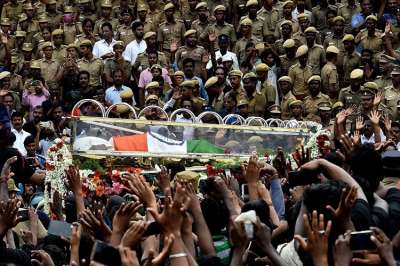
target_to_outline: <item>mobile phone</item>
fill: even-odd
[[[352,251],[371,250],[372,250],[376,249],[376,245],[372,242],[370,238],[372,234],[372,230],[364,230],[366,231],[362,231],[354,232],[350,233],[350,247]]]
[[[230,169],[225,169],[225,175],[227,178],[231,178],[232,176]]]
[[[66,238],[67,239],[71,239],[72,232],[71,225],[72,224],[62,221],[58,221],[54,220],[50,222],[48,230],[48,234],[50,234]]]
[[[29,210],[25,208],[19,208],[18,212],[17,217],[22,217],[21,222],[24,221],[30,220],[29,219]]]
[[[318,172],[306,170],[301,170],[299,171],[292,171],[288,173],[288,182],[290,186],[291,187],[300,186],[309,184],[314,183],[319,181],[318,178]]]
[[[119,251],[114,247],[107,244],[101,241],[97,240],[96,240],[92,249],[91,256],[91,260],[95,261],[102,264],[107,265],[120,266],[121,264],[121,259]]]
[[[144,236],[146,236],[157,235],[161,233],[161,230],[159,224],[157,222],[153,222],[149,224],[146,230],[143,235]]]

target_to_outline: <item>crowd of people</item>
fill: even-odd
[[[1,3],[0,37],[0,237],[0,265],[138,265],[157,266],[232,265],[398,265],[400,261],[400,4],[397,0],[246,0],[173,0],[169,2],[158,0],[82,0],[74,1],[52,0],[8,0]],[[253,155],[237,169],[224,168],[209,172],[207,179],[200,178],[205,174],[185,170],[185,161],[163,165],[160,173],[152,176],[136,170],[116,175],[111,162],[101,161],[103,169],[87,176],[74,164],[63,175],[67,192],[55,191],[48,209],[44,200],[48,153],[59,139],[68,140],[71,136],[71,115],[99,116],[99,108],[92,101],[73,109],[81,99],[92,99],[111,109],[108,116],[129,119],[149,105],[159,109],[144,112],[144,119],[165,121],[166,115],[184,107],[196,115],[210,110],[224,117],[233,113],[245,118],[253,116],[286,120],[313,121],[322,125],[325,135],[316,141],[317,158],[310,158],[311,150],[299,149],[290,154],[279,146],[271,159]],[[93,184],[109,184],[107,191],[102,186],[94,187],[95,194],[87,194],[87,179]],[[176,117],[176,122],[194,122],[192,116]]]

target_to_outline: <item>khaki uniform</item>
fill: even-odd
[[[350,83],[350,75],[351,71],[357,68],[361,65],[361,55],[355,51],[351,54],[346,53],[344,54],[343,63],[343,68],[344,76],[343,80],[345,85],[349,85]]]
[[[176,20],[172,23],[166,21],[162,23],[161,24],[158,29],[158,33],[157,36],[158,42],[165,51],[170,51],[170,48],[171,42],[174,38],[177,42],[178,47],[182,46],[182,42],[184,39],[185,27],[183,21],[179,20]]]
[[[13,23],[17,23],[20,15],[23,11],[23,6],[22,2],[19,2],[15,4],[8,2],[3,5],[1,15],[1,19],[5,18],[9,18]]]
[[[32,22],[28,22],[28,27],[26,31],[26,35],[25,42],[32,42],[32,39],[34,35],[38,32],[39,32],[39,26],[37,21],[35,20],[30,21]],[[21,30],[20,26],[18,24],[17,30]]]
[[[109,22],[112,26],[113,31],[117,31],[116,30],[119,24],[119,21],[117,19],[113,18],[109,19],[101,18],[95,22],[94,31],[93,31],[95,35],[97,35],[101,34],[101,27],[105,22]]]
[[[132,30],[131,26],[123,25],[119,25],[117,28],[116,39],[124,42],[125,45],[129,44],[129,43],[135,39],[135,36]]]
[[[287,19],[283,18],[277,22],[275,29],[275,33],[274,34],[277,39],[281,38],[281,24]],[[292,34],[293,34],[299,31],[300,28],[298,22],[295,20],[293,19],[291,20],[292,24]]]
[[[199,38],[201,36],[206,36],[208,35],[207,28],[210,24],[210,22],[209,21],[203,22],[205,23],[202,22],[198,19],[197,19],[193,21],[191,25],[191,29],[197,30],[196,31],[197,37]]]
[[[376,31],[373,36],[368,36],[368,32],[365,28],[359,32],[355,38],[355,43],[360,45],[363,49],[369,49],[373,51],[375,53],[382,51],[383,47],[383,43],[382,39],[383,35],[382,33]]]
[[[397,113],[397,103],[400,99],[400,88],[396,89],[393,85],[384,88],[384,103],[388,109],[390,115],[393,120],[396,117]]]
[[[281,75],[288,75],[289,69],[290,67],[294,65],[298,62],[296,58],[290,59],[288,58],[286,54],[279,56],[281,64],[280,69],[281,67]]]
[[[309,48],[308,53],[308,63],[312,68],[312,73],[315,75],[320,75],[321,67],[322,66],[326,63],[325,53],[324,49],[321,45],[315,44],[314,43],[313,47]]]
[[[321,74],[322,86],[325,92],[328,92],[331,85],[335,85],[337,92],[339,88],[338,76],[338,72],[336,66],[331,62],[327,62],[324,66],[321,71]]]
[[[343,64],[343,59],[345,52],[346,54],[342,40],[343,36],[335,36],[332,34],[333,35],[329,35],[325,38],[323,46],[325,49],[329,46],[332,45],[339,49],[339,53],[337,57],[337,61],[336,65],[338,66],[342,66]]]
[[[145,69],[150,67],[148,60],[148,56],[147,52],[143,52],[138,55],[133,65],[134,69],[140,71],[145,70]],[[158,60],[157,64],[161,65],[164,69],[168,64],[169,60],[168,61],[164,53],[160,52],[158,52]]]
[[[161,11],[157,9],[153,11],[152,12],[149,8],[147,15],[147,19],[148,17],[152,22],[153,20],[154,25],[157,25],[157,27],[159,26],[158,21],[159,23],[159,17],[162,13]]]
[[[252,33],[257,39],[262,40],[263,40],[264,26],[264,18],[260,16],[258,16],[254,19],[250,19],[249,16],[244,16],[240,19],[242,20],[246,18],[248,18],[253,21],[252,28]],[[240,29],[236,30],[239,31],[239,30]]]
[[[126,9],[127,8],[121,8],[120,4],[112,7],[112,11],[111,16],[117,19],[119,18],[121,14],[120,14],[122,9]],[[134,6],[128,4],[128,8],[132,10],[134,10]]]
[[[389,75],[385,76],[378,76],[374,81],[378,86],[380,88],[385,88],[393,85],[390,73]]]
[[[82,27],[81,23],[77,23],[77,25],[68,25],[66,24],[62,25],[62,28],[64,32],[64,44],[68,45],[69,44],[73,43],[75,40],[77,35],[81,32],[82,32]]]
[[[185,46],[180,47],[176,52],[175,56],[175,60],[177,64],[179,69],[183,69],[182,62],[187,58],[191,58],[195,61],[194,70],[194,75],[199,76],[201,76],[202,58],[203,55],[207,53],[205,49],[201,46],[197,46],[193,48],[189,47],[185,45]]]
[[[281,115],[282,119],[286,120],[290,118],[290,112],[289,103],[294,100],[296,100],[296,98],[290,90],[286,95],[283,96],[281,104]]]
[[[214,99],[211,105],[213,109],[213,111],[218,112],[216,113],[221,113],[223,111],[224,105],[224,95],[223,90],[218,97],[214,98]]]
[[[275,89],[270,82],[271,81],[265,80],[262,84],[261,89],[261,93],[265,96],[266,102],[267,107],[275,103],[276,97],[276,91]]]
[[[48,23],[51,28],[51,29],[55,29],[60,28],[60,26],[63,15],[62,13],[57,11],[56,13],[46,13],[49,21]],[[95,21],[94,19],[93,21]]]
[[[109,58],[105,60],[104,67],[104,73],[111,77],[114,70],[115,70],[118,68],[123,69],[126,77],[130,77],[132,68],[131,63],[125,60],[124,59],[122,63],[117,61],[115,58]]]
[[[245,56],[245,49],[248,42],[252,42],[252,43],[256,44],[261,41],[259,40],[253,36],[249,39],[243,37],[237,41],[234,48],[234,52],[237,56],[239,61],[239,65],[246,59]]]
[[[361,88],[356,92],[352,91],[350,86],[345,88],[344,88],[340,91],[338,100],[342,102],[343,103],[345,108],[347,108],[351,106],[352,105],[357,105],[357,106],[361,104]]]
[[[329,96],[320,92],[316,97],[308,96],[305,98],[303,104],[304,108],[304,112],[307,114],[311,114],[318,115],[318,105],[323,102],[330,102],[330,100]]]
[[[190,10],[190,8],[184,12],[183,13],[182,19],[186,22],[186,21],[190,21],[192,23],[196,20],[198,16],[197,17],[197,13],[196,10]]]
[[[53,59],[55,59],[60,65],[64,63],[66,59],[67,53],[67,49],[66,51],[67,46],[66,45],[62,45],[59,47],[54,47],[53,50]]]
[[[60,65],[55,59],[47,60],[44,58],[38,61],[40,66],[41,72],[41,76],[42,76],[49,87],[49,89],[53,89],[57,88],[57,81],[55,81],[55,78],[60,68]]]
[[[278,55],[282,55],[285,54],[285,50],[283,46],[283,43],[287,40],[280,39],[278,40],[276,40],[274,44],[274,48],[276,52]]]
[[[215,23],[211,25],[208,26],[206,31],[205,34],[208,35],[208,32],[213,31],[214,31],[217,37],[222,34],[224,34],[230,37],[231,43],[232,43],[236,42],[237,38],[236,37],[236,33],[234,28],[233,25],[228,23],[224,22],[225,23],[221,26]],[[208,36],[201,36],[202,39],[208,38]]]
[[[77,61],[80,70],[85,70],[89,72],[90,74],[90,78],[89,85],[93,87],[96,87],[101,86],[101,77],[104,71],[104,65],[102,60],[98,58],[93,57],[93,58],[89,60],[85,58],[82,58]]]
[[[93,46],[95,43],[95,42],[99,40],[98,36],[97,38],[96,36],[94,40],[92,40],[87,36],[83,34],[78,34],[80,35],[77,35],[75,40],[74,42],[79,48],[80,43],[84,40],[88,39],[91,40]]]
[[[207,4],[209,12],[212,13],[215,7],[219,5],[224,5],[226,9],[225,13],[227,18],[232,11],[231,8],[234,5],[228,0],[207,0],[205,1]]]
[[[247,99],[247,94],[245,90],[241,87],[238,90],[234,91],[233,89],[227,92],[226,91],[225,97],[227,97],[229,95],[235,96],[236,97],[236,101],[238,102],[242,99]]]
[[[293,83],[293,94],[296,96],[303,96],[308,95],[307,82],[309,78],[313,75],[311,66],[307,65],[307,66],[303,68],[300,64],[301,63],[297,63],[289,68],[289,72],[288,74],[291,79],[292,79]]]
[[[295,33],[292,35],[292,39],[295,41],[296,47],[298,47],[306,43],[305,33],[300,30],[299,31]],[[318,32],[316,35],[315,43],[320,44],[321,44],[321,34]]]
[[[6,47],[2,42],[0,45],[0,66],[5,66],[7,62],[5,61],[7,60],[6,55],[7,55],[6,51]]]
[[[158,25],[167,21],[166,20],[165,14],[163,11],[157,18],[157,20],[155,22],[156,25]],[[180,10],[176,10],[176,8],[174,14],[174,19],[177,20],[179,20],[183,22],[183,15],[181,14],[183,14]]]
[[[314,27],[316,27],[318,31],[321,31],[327,28],[328,28],[327,19],[326,21],[326,16],[328,9],[329,8],[322,8],[319,6],[317,6],[312,8],[312,19],[311,24],[316,26]]]
[[[340,16],[341,16],[345,19],[345,23],[351,27],[351,20],[353,15],[362,11],[357,1],[355,1],[356,3],[356,8],[352,7],[347,4],[343,4],[339,5],[337,15]]]
[[[96,13],[90,12],[86,12],[88,13],[81,13],[79,17],[79,22],[81,22],[82,23],[84,19],[88,18],[92,20],[94,22],[96,22],[97,18],[98,18]]]
[[[22,76],[19,75],[15,73],[12,73],[10,77],[10,90],[19,94],[20,95],[22,95],[23,83]]]
[[[266,109],[267,104],[265,96],[260,92],[255,91],[250,99],[250,97],[247,97],[249,104],[248,102],[249,109],[248,107],[249,115],[255,116],[258,116],[263,117]]]
[[[279,10],[273,7],[272,10],[266,10],[263,6],[257,13],[260,17],[264,18],[264,24],[263,31],[264,29],[263,35],[265,35],[276,32],[275,31],[275,27],[279,19]]]

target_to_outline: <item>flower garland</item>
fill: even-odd
[[[62,206],[64,206],[64,198],[68,192],[66,187],[65,176],[65,172],[72,163],[72,156],[69,150],[62,139],[57,138],[52,146],[48,149],[48,153],[45,166],[46,168],[45,186],[44,201],[45,202],[44,207],[46,213],[50,213],[50,205],[53,201],[53,196],[55,191],[58,192],[62,201]]]

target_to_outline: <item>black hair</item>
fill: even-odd
[[[11,132],[9,128],[4,127],[0,129],[0,150],[2,150],[8,147],[12,146],[16,139],[15,135]]]
[[[332,60],[336,57],[337,57],[337,54],[329,52],[327,54],[326,52],[326,57],[327,61],[331,61]]]
[[[153,77],[152,80],[153,81],[155,81],[159,83],[159,85],[163,85],[165,82],[164,78],[161,76],[155,76],[157,77]]]
[[[102,31],[104,27],[108,27],[110,30],[111,32],[113,29],[111,23],[107,22],[105,22],[105,24],[104,22],[101,26]]]
[[[94,23],[93,20],[92,20],[89,18],[85,18],[82,22],[82,26],[86,25],[89,21],[90,23],[93,31],[94,27]]]
[[[27,137],[26,137],[24,141],[24,146],[26,146],[32,143],[35,143],[35,137],[31,135]]]
[[[185,58],[182,63],[183,66],[188,63],[190,62],[191,63],[194,65],[195,65],[195,60],[194,59],[189,57],[190,58]]]
[[[226,206],[222,203],[217,200],[210,197],[205,199],[201,202],[201,207],[204,217],[205,220],[210,231],[211,235],[216,235],[221,234],[221,230],[227,226],[229,221],[229,212]]]
[[[123,16],[125,14],[130,14],[128,15],[133,16],[133,12],[132,9],[129,8],[121,10],[120,15]]]
[[[14,117],[18,117],[23,118],[23,114],[17,111],[16,111],[14,112],[13,112],[11,116],[11,121]]]
[[[142,26],[143,28],[144,24],[140,21],[136,21],[132,23],[132,30],[135,32],[138,27]]]
[[[82,76],[80,75],[85,75],[86,74],[90,79],[90,73],[89,72],[85,70],[81,70],[80,72],[79,70],[78,79]]]
[[[125,77],[125,71],[121,68],[116,68],[116,69],[112,71],[112,77],[114,77],[115,73],[120,72],[122,73],[123,77]]]

